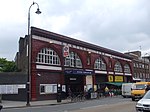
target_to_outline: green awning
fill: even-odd
[[[116,86],[122,86],[123,83],[126,83],[124,82],[106,82],[104,83]]]

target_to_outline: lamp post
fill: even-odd
[[[31,51],[32,41],[31,43],[32,39],[32,38],[30,34],[30,10],[32,6],[36,4],[37,6],[37,11],[34,13],[39,14],[42,12],[39,10],[39,5],[35,2],[33,2],[29,8],[28,13],[28,49],[27,47],[28,51],[28,70],[27,83],[26,87],[27,91],[27,102],[26,106],[30,106],[30,83],[31,69]]]

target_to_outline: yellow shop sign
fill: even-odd
[[[123,76],[115,76],[115,82],[123,82]]]
[[[108,77],[108,82],[113,82],[113,77],[114,76],[110,75]]]

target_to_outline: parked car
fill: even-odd
[[[139,112],[143,111],[141,112],[150,111],[150,89],[143,97],[143,98],[138,101],[136,105],[136,108],[137,112]]]

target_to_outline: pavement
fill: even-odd
[[[64,104],[69,103],[72,101],[66,100],[61,100],[61,102],[57,102],[57,100],[46,100],[42,101],[32,101],[30,102],[30,106],[44,106],[53,105]],[[12,101],[2,100],[2,102],[0,104],[1,105],[3,106],[3,109],[12,108],[18,108],[29,107],[25,105],[28,104],[24,101]]]
[[[71,103],[71,99],[67,99],[65,100],[61,100],[61,102],[57,102],[57,100],[50,100],[36,101],[30,101],[30,108],[31,107],[36,106],[42,106],[57,105]],[[28,103],[25,101],[14,101],[2,100],[2,102],[0,102],[0,105],[4,106],[3,107],[3,109],[12,108],[22,108],[29,107],[29,106],[25,105]],[[106,97],[102,97],[100,98],[104,98]],[[115,95],[114,97],[116,97]]]

